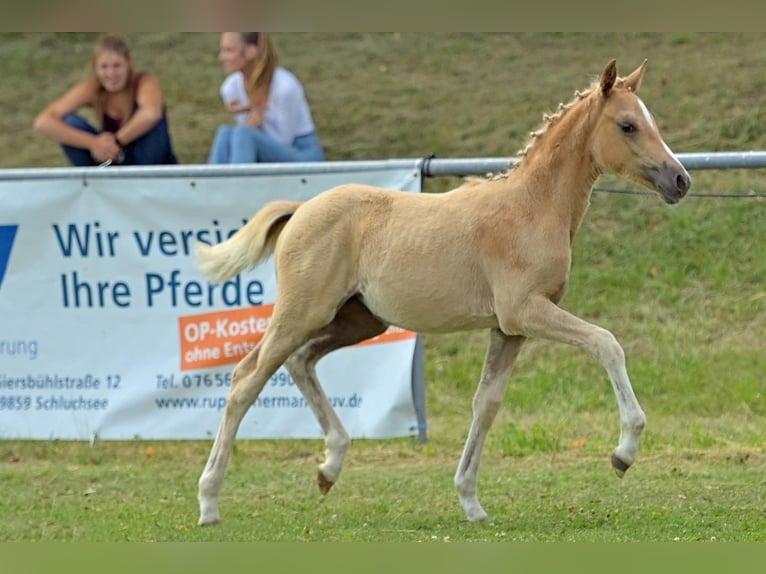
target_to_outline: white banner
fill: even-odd
[[[196,270],[193,254],[195,241],[217,243],[241,227],[263,204],[274,199],[305,199],[341,183],[356,182],[415,192],[420,191],[420,174],[414,162],[410,168],[225,177],[220,171],[198,177],[186,175],[155,177],[138,169],[121,176],[120,168],[111,168],[107,176],[95,177],[94,172],[61,170],[61,177],[0,179],[0,439],[201,439],[214,437],[226,403],[233,366],[256,344],[268,323],[275,296],[275,280],[271,261],[222,285],[212,287]],[[318,364],[318,373],[326,393],[352,436],[374,438],[413,435],[418,431],[412,392],[412,373],[415,333],[392,329],[376,339],[331,354]],[[322,436],[320,427],[284,367],[275,374],[241,424],[239,438],[312,438]]]

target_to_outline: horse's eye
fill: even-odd
[[[636,132],[637,130],[636,125],[631,122],[627,121],[625,122],[624,122],[620,125],[622,132],[628,134]]]

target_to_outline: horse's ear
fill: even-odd
[[[635,93],[639,90],[646,66],[647,60],[645,59],[640,66],[624,79],[624,84],[627,89]]]
[[[617,73],[616,60],[612,59],[606,66],[601,75],[600,86],[601,91],[604,96],[608,96],[617,78]]]

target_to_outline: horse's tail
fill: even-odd
[[[252,268],[272,255],[275,249],[276,241],[284,226],[302,203],[298,201],[285,201],[270,202],[259,211],[238,231],[228,239],[216,245],[198,243],[196,247],[197,264],[201,273],[213,283],[221,283],[234,277],[245,269]]]

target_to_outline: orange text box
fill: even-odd
[[[249,353],[262,339],[271,320],[274,304],[181,317],[179,319],[179,329],[181,358],[180,363],[182,371],[206,368],[237,363]],[[417,336],[414,332],[391,326],[382,334],[359,343],[357,346],[373,345],[412,339]]]

